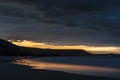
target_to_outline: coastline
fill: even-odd
[[[80,75],[74,74],[63,72],[57,71],[47,70],[43,70],[33,69],[29,67],[21,65],[11,63],[5,62],[0,62],[0,67],[1,65],[0,69],[1,73],[0,71],[0,79],[5,80],[11,80],[9,79],[14,80],[19,80],[17,79],[22,80],[39,80],[37,79],[46,80],[120,80],[120,79],[115,78],[103,77],[94,76]]]

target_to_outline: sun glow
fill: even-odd
[[[120,53],[120,47],[98,47],[83,45],[75,45],[71,46],[67,45],[58,45],[43,43],[35,42],[27,40],[19,40],[13,41],[15,40],[8,40],[11,42],[16,45],[20,46],[29,47],[37,48],[48,49],[77,49],[75,50],[79,49],[78,50],[82,49],[92,52],[99,52],[112,53]]]

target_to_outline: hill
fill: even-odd
[[[2,39],[0,39],[0,55],[9,56],[72,56],[85,55],[89,55],[91,54],[86,51],[84,50],[64,50],[50,49],[43,49],[33,48],[23,47],[12,44],[12,43]]]

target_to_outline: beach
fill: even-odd
[[[29,66],[22,65],[9,62],[0,62],[0,79],[3,80],[120,80],[119,78],[104,77],[92,76],[88,75],[90,76],[86,75],[74,74],[61,71],[48,70],[44,69],[38,69],[32,68]]]

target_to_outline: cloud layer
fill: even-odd
[[[30,40],[39,41],[50,43],[68,45],[84,45],[105,46],[120,46],[120,1],[118,0],[0,0],[0,37],[6,39],[26,39]]]

